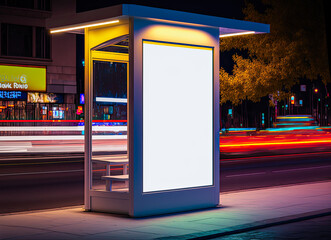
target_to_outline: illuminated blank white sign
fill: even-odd
[[[143,192],[149,192],[207,186],[213,185],[213,49],[209,48],[147,41],[143,41]]]

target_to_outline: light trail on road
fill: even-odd
[[[269,135],[247,136],[220,136],[220,149],[221,155],[231,155],[235,156],[240,154],[244,156],[248,156],[251,154],[271,155],[275,155],[293,153],[301,153],[309,151],[311,152],[318,151],[326,151],[331,150],[331,133],[327,132],[308,132],[299,134],[293,133]]]
[[[274,142],[256,143],[251,143],[233,144],[228,144],[220,145],[221,148],[232,147],[240,147],[257,146],[265,146],[282,145],[296,145],[307,144],[324,143],[331,143],[331,139],[323,139],[325,140],[320,140],[304,141],[286,142]]]
[[[84,126],[79,124],[84,124],[82,120],[62,121],[52,121],[47,124],[53,123],[68,124],[76,124],[76,126],[0,126],[0,154],[13,153],[45,153],[49,152],[84,153]],[[293,150],[298,153],[307,151],[309,148],[313,151],[324,151],[331,150],[331,132],[328,131],[307,130],[303,131],[294,131],[282,133],[275,133],[259,131],[252,136],[244,136],[232,135],[228,136],[220,135],[220,149],[221,155],[236,155],[240,154],[245,155],[261,153],[266,153],[267,155],[292,153]],[[127,151],[127,131],[126,120],[102,120],[94,122],[93,131],[93,151],[100,152],[106,152]],[[33,120],[10,120],[19,123],[33,122]],[[173,138],[178,137],[179,133],[174,133]],[[34,122],[34,124],[40,124],[44,121]]]
[[[0,174],[0,177],[17,176],[24,175],[33,175],[48,174],[52,174],[67,173],[78,172],[82,172],[85,170],[83,169],[77,169],[75,170],[69,170],[55,171],[51,171],[35,172],[26,172],[16,173]]]

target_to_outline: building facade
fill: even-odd
[[[0,0],[0,31],[1,35],[0,40],[0,120],[4,121],[9,120],[69,120],[76,119],[77,106],[75,105],[77,90],[76,69],[76,36],[73,34],[64,34],[50,35],[49,31],[46,27],[46,20],[63,14],[68,15],[76,12],[76,1],[71,1],[59,0],[55,1],[47,0]]]

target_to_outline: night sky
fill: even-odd
[[[163,0],[164,1],[150,0],[133,0],[129,1],[109,0],[77,0],[77,12],[78,12],[120,4],[125,4],[123,3],[141,5],[155,7],[188,12],[197,13],[222,17],[239,19],[243,19],[242,9],[244,6],[244,0],[217,0],[189,1]]]

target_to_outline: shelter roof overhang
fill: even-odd
[[[213,16],[191,13],[180,11],[149,7],[131,4],[122,4],[120,5],[113,6],[64,16],[53,17],[46,22],[47,27],[53,32],[60,30],[80,34],[84,34],[84,28],[107,24],[115,24],[122,21],[127,21],[128,17],[144,18],[162,21],[177,22],[177,23],[207,26],[212,27],[218,27],[220,32],[220,37],[227,36],[231,34],[238,34],[253,33],[257,34],[262,33],[270,33],[270,25],[267,24],[245,21]]]

